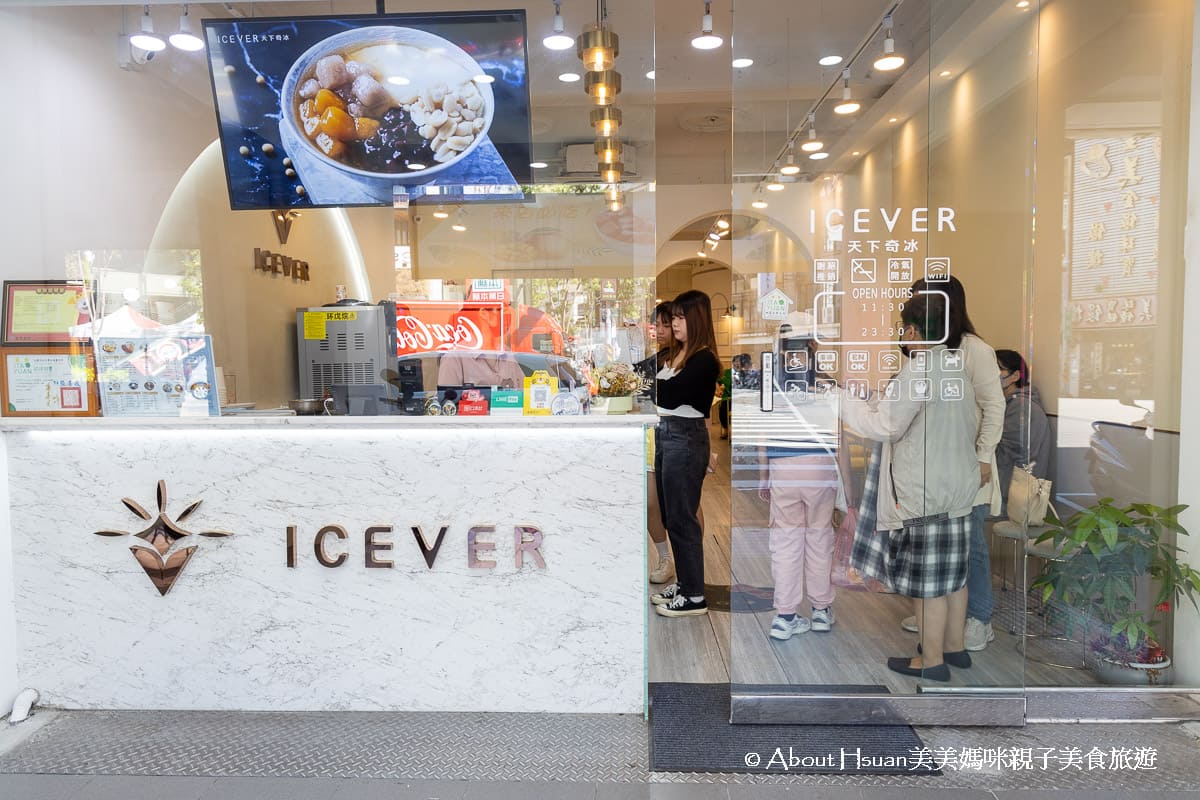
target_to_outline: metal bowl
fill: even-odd
[[[321,399],[296,399],[288,401],[288,407],[298,415],[315,415],[321,413],[324,409],[323,403]]]

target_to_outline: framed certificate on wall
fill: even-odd
[[[78,334],[92,319],[89,295],[83,283],[65,281],[5,281],[3,285],[3,326],[0,345],[66,345],[87,338]]]
[[[75,343],[68,347],[34,346],[9,346],[0,348],[0,411],[5,416],[94,417],[100,415],[100,403],[94,357],[89,341]]]

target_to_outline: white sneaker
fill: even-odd
[[[671,582],[675,579],[676,574],[672,557],[669,555],[660,559],[657,565],[649,574],[649,582],[655,584],[661,584]]]
[[[779,640],[788,640],[793,634],[804,633],[810,630],[811,626],[810,619],[797,615],[790,621],[781,616],[776,616],[771,626],[769,634],[771,638]]]
[[[964,629],[964,641],[966,650],[976,652],[984,650],[989,642],[996,638],[991,624],[983,622],[975,618],[968,618]]]
[[[830,606],[823,609],[812,609],[811,630],[819,632],[829,632],[835,621],[833,608]]]
[[[914,633],[919,633],[919,626],[915,615],[906,618],[901,621],[900,626],[906,631]]]

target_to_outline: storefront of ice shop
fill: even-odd
[[[1191,112],[1195,9],[1189,0],[912,0],[858,4],[679,0],[578,2],[258,1],[222,3],[4,3],[0,21],[15,113],[4,168],[0,404],[0,707],[28,686],[49,706],[86,709],[376,710],[644,713],[651,682],[729,682],[733,720],[1018,725],[1084,699],[1097,716],[1195,716],[1187,689],[1200,683],[1200,577],[1190,571],[1198,450],[1186,446],[1200,419],[1188,398],[1200,372],[1200,333],[1182,311],[1200,300],[1188,213],[1200,188]],[[915,296],[952,298],[962,285],[976,330],[993,348],[1019,353],[1028,389],[1009,398],[1012,443],[1047,437],[1049,502],[1071,537],[1040,541],[1036,521],[989,520],[992,639],[947,680],[889,672],[882,657],[912,650],[911,604],[851,566],[852,524],[830,538],[837,625],[828,633],[772,639],[771,459],[782,449],[821,440],[854,507],[872,464],[872,446],[842,408],[855,394],[885,407],[899,387],[892,375],[924,365],[904,401],[968,402],[976,389],[948,341],[949,313],[909,355],[896,349],[899,316]],[[713,471],[705,483],[708,592],[731,599],[703,616],[667,620],[648,612],[647,431],[656,421],[654,396],[632,367],[660,349],[649,321],[657,304],[693,288],[709,294],[729,393],[712,408]]]

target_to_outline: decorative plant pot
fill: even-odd
[[[618,414],[623,414],[631,412],[633,408],[633,398],[630,394],[625,396],[606,397],[600,396],[596,397],[593,402],[593,408],[597,413]]]
[[[1104,657],[1091,657],[1087,662],[1090,669],[1102,683],[1113,685],[1169,685],[1174,681],[1170,668],[1172,663],[1169,657],[1159,663],[1149,664],[1136,663],[1124,664]]]

